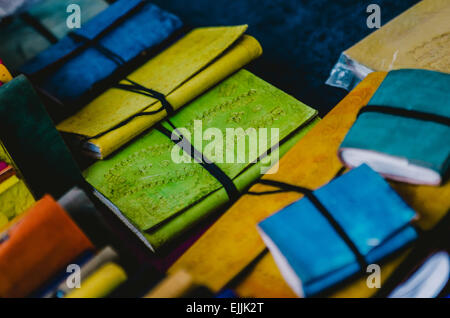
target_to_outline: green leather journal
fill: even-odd
[[[318,121],[317,111],[300,102],[245,70],[241,70],[192,102],[168,120],[176,129],[166,122],[147,133],[106,160],[95,163],[84,172],[85,179],[96,188],[96,194],[116,213],[153,251],[158,249],[194,225],[203,218],[216,211],[235,198],[230,188],[230,180],[238,194],[243,191],[282,156],[291,147]],[[225,176],[219,177],[190,156],[179,147],[180,140],[170,134],[166,135],[168,131],[183,135],[196,150],[204,155],[203,159],[214,164]],[[270,171],[277,170],[275,165]]]

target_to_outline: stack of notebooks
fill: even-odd
[[[182,269],[189,272],[197,282],[204,284],[215,292],[231,285],[241,297],[298,297],[284,280],[271,254],[267,254],[264,243],[257,229],[256,225],[279,210],[281,215],[289,213],[282,210],[292,203],[291,208],[300,214],[299,218],[321,216],[303,211],[296,211],[297,207],[301,202],[301,209],[315,209],[309,197],[296,202],[302,196],[297,187],[313,190],[325,186],[317,192],[326,195],[328,191],[346,191],[345,181],[360,180],[357,172],[352,171],[327,185],[341,171],[343,166],[337,154],[341,143],[355,120],[360,109],[385,91],[401,86],[401,73],[405,78],[418,71],[413,70],[387,74],[379,72],[368,75],[362,82],[280,160],[279,169],[276,173],[263,176],[261,183],[251,187],[249,193],[239,200],[170,268],[169,273]],[[361,242],[365,244],[380,245],[383,251],[377,256],[364,253],[359,240],[364,236],[355,236],[355,230],[363,229],[358,235],[369,235],[359,223],[376,224],[378,218],[364,221],[365,215],[374,205],[365,205],[360,209],[349,209],[353,224],[342,220],[341,226],[354,242],[363,256],[377,258],[387,255],[386,251],[405,247],[414,237],[409,221],[422,230],[431,230],[450,210],[450,183],[445,180],[438,186],[417,185],[390,181],[390,185],[417,214],[414,219],[412,212],[374,172],[365,167],[360,167],[366,175],[354,188],[359,199],[365,196],[370,200],[375,195],[381,196],[386,204],[386,213],[388,213],[387,202],[395,201],[399,208],[394,212],[384,216],[390,227],[376,229],[385,233],[373,233],[375,240]],[[308,286],[303,289],[305,296],[318,293],[334,297],[365,297],[373,295],[377,291],[366,286],[366,278],[351,277],[358,271],[358,264],[348,250],[343,254],[350,262],[332,275],[328,271],[338,262],[347,262],[339,257],[329,259],[319,268],[322,272],[309,272],[299,265],[311,264],[315,260],[308,258],[308,263],[301,262],[298,258],[288,266],[280,266],[285,275],[290,274],[288,284],[297,286],[296,291],[300,294],[299,281]],[[291,234],[290,238],[291,248],[299,247],[295,251],[304,257],[315,255],[321,259],[329,254],[321,254],[322,248],[308,253],[309,247],[302,243],[302,235],[318,235],[320,231],[330,228],[328,223],[316,230],[304,223],[305,231]],[[394,256],[381,261],[382,285],[407,254],[399,251]],[[397,240],[396,244],[380,244],[387,233],[400,234],[394,228],[408,231],[407,236]],[[324,198],[330,213],[337,213],[331,207],[341,205],[342,192]],[[416,81],[417,88],[411,90],[418,96],[422,90],[422,82]],[[337,239],[328,247],[334,249],[337,243],[345,249],[342,239]],[[429,149],[429,157],[441,152],[441,147]],[[278,183],[294,186],[288,191],[281,191]],[[347,202],[358,203],[356,196]],[[344,184],[333,190],[340,180]],[[331,214],[338,219],[345,215]],[[372,114],[361,114],[361,119]],[[421,135],[425,144],[427,135]],[[313,281],[319,285],[309,285]],[[378,128],[379,134],[384,129]],[[377,184],[377,190],[372,189]]]
[[[446,0],[423,0],[418,3],[350,48],[344,51],[341,55],[338,62],[333,69],[327,84],[348,89],[352,88],[368,74],[373,71],[388,71],[407,68],[417,68],[450,73],[450,21],[448,17],[450,13],[450,3]]]
[[[97,159],[103,159],[84,170],[84,177],[95,189],[96,194],[152,250],[159,249],[238,196],[246,188],[266,170],[318,121],[317,112],[248,72],[240,69],[262,53],[259,43],[252,37],[245,34],[247,25],[227,27],[211,27],[195,29],[186,35],[107,90],[80,110],[57,125],[58,130],[65,134],[72,143],[74,149]],[[180,150],[170,137],[175,126],[196,139],[195,146],[198,150],[207,149],[208,141],[202,140],[203,132],[215,127],[224,138],[226,128],[255,129],[255,140],[261,140],[256,152],[249,148],[244,135],[236,138],[246,143],[244,149],[228,149],[224,143],[217,146],[224,157],[211,158],[220,174],[219,178],[195,160],[177,163],[172,158],[173,149]],[[224,158],[231,156],[245,158],[244,162],[224,163]],[[58,91],[53,80],[42,84],[48,90]],[[169,116],[169,120],[156,130],[154,126]],[[260,135],[259,128],[267,129],[267,135]],[[200,121],[200,129],[194,129]]]
[[[51,196],[46,195],[6,228],[0,231],[0,297],[39,297],[48,298],[53,297],[66,298],[104,297],[110,294],[126,281],[128,276],[122,265],[123,261],[117,251],[110,246],[101,244],[98,235],[102,228],[96,217],[98,213],[93,204],[82,190],[75,188],[66,193],[57,203]]]
[[[247,25],[199,28],[186,32],[179,18],[144,0],[118,0],[109,5],[102,1],[70,1],[83,6],[83,28],[62,32],[60,9],[69,3],[51,0],[5,22],[0,55],[25,74],[13,78],[0,60],[0,297],[65,297],[70,298],[127,296],[174,297],[236,294],[242,297],[369,297],[377,292],[366,283],[367,270],[372,263],[381,266],[381,284],[396,285],[390,296],[437,295],[446,283],[440,274],[449,265],[448,248],[437,242],[448,232],[450,148],[446,137],[450,135],[450,76],[447,58],[450,7],[445,0],[424,0],[344,53],[328,83],[348,87],[365,77],[322,121],[316,111],[243,68],[263,53],[258,40],[246,34]],[[167,278],[150,289],[158,275],[146,263],[146,256],[158,257],[184,238],[202,222],[220,213],[229,208],[169,269]],[[110,224],[120,225],[146,253],[131,262],[125,244],[117,243],[124,234],[110,229]],[[415,248],[429,244],[430,249],[420,252],[420,268],[400,283],[395,274],[404,269],[405,262],[416,262]],[[33,41],[23,34],[30,27],[44,37]],[[72,154],[87,156],[82,173]],[[417,288],[427,276],[435,288]],[[14,53],[19,40],[26,55]],[[108,213],[108,226],[97,208]]]
[[[1,234],[0,253],[0,297],[23,297],[27,296],[58,271],[84,252],[94,248],[91,242],[70,218],[60,205],[49,196],[45,196],[26,212],[23,217]]]
[[[173,109],[177,110],[198,96],[250,62],[262,53],[261,45],[252,37],[244,34],[247,28],[246,24],[241,26],[201,28],[193,30],[171,46],[147,62],[120,82],[99,96],[73,116],[60,123],[57,127],[60,131],[71,135],[80,140],[82,150],[90,156],[100,159],[105,158],[158,122],[165,118],[170,110],[165,107],[161,98],[149,92],[148,88],[163,96]],[[133,82],[141,87],[129,90]]]

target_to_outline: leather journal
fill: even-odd
[[[157,128],[148,132],[126,147],[107,159],[96,163],[83,172],[86,180],[95,187],[97,195],[154,251],[167,243],[236,197],[276,161],[277,154],[281,156],[318,121],[317,111],[305,105],[245,70],[241,70],[230,77],[189,104]],[[211,128],[225,139],[227,129],[243,129],[238,138],[230,136],[244,147],[236,147],[226,142],[209,144],[215,138],[211,135],[204,140],[201,135]],[[192,158],[184,152],[179,152],[184,145],[173,141],[170,133],[180,133],[189,140],[193,140],[194,151],[190,155],[212,153],[204,158]],[[245,131],[253,127],[253,141],[249,140]],[[259,138],[258,149],[249,146]],[[276,146],[275,139],[279,139],[279,150]],[[205,160],[215,165],[208,165]],[[278,137],[273,133],[276,129]]]
[[[245,35],[246,25],[227,27],[212,27],[195,29],[174,44],[146,63],[119,83],[111,88],[90,103],[73,116],[62,122],[56,127],[62,132],[71,134],[80,138],[81,148],[85,153],[98,159],[105,158],[125,144],[167,116],[168,112],[175,111],[247,64],[262,53],[261,45],[252,37]]]

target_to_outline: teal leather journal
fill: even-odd
[[[450,162],[450,74],[424,70],[412,69],[390,71],[366,107],[362,108],[359,116],[342,143],[339,150],[339,156],[346,165],[351,167],[366,163],[385,177],[404,182],[419,184],[438,185],[446,178]]]

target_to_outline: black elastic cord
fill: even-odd
[[[248,194],[255,195],[260,195],[276,193],[281,192],[297,192],[305,195],[305,196],[319,211],[327,220],[329,223],[343,240],[353,253],[363,273],[365,273],[367,267],[367,263],[364,256],[360,252],[357,247],[345,231],[334,218],[331,214],[327,209],[317,198],[314,194],[312,190],[306,188],[288,184],[282,182],[264,179],[260,179],[258,183],[279,188],[280,190],[271,191],[263,192],[248,192]]]
[[[78,34],[74,35],[74,32],[67,34],[74,39],[78,39],[79,41],[83,41],[83,44],[57,60],[47,65],[34,73],[29,75],[35,78],[39,77],[44,76],[48,73],[51,73],[72,58],[87,49],[91,47],[95,43],[97,44],[93,47],[97,49],[100,47],[105,48],[98,43],[99,40],[111,31],[124,22],[133,15],[140,11],[148,2],[147,0],[142,0],[139,4],[116,20],[102,31],[96,36],[92,39],[85,40],[86,38]]]
[[[82,143],[92,139],[96,139],[101,137],[111,132],[124,126],[130,122],[135,118],[144,116],[153,115],[165,110],[169,116],[175,113],[173,106],[168,102],[164,94],[158,92],[149,88],[143,86],[133,81],[128,78],[123,79],[131,84],[121,84],[119,83],[112,86],[112,88],[120,89],[139,94],[157,99],[161,104],[162,106],[156,110],[152,111],[145,111],[137,113],[133,115],[125,120],[110,128],[105,131],[95,135],[91,137],[87,137],[82,140]]]
[[[156,129],[165,135],[180,147],[183,151],[188,153],[191,157],[211,174],[215,178],[221,183],[226,191],[228,196],[231,201],[237,200],[239,196],[239,192],[237,188],[230,177],[223,172],[218,166],[208,159],[191,144],[168,119],[167,121],[171,126],[174,130],[172,132],[161,124],[157,125]],[[176,140],[172,139],[174,135],[177,137]],[[172,133],[175,131],[176,135]]]
[[[333,180],[339,177],[344,173],[347,168],[344,166],[342,166],[337,172],[332,179]]]
[[[82,42],[86,43],[90,47],[94,48],[103,55],[119,66],[126,64],[126,61],[120,56],[114,52],[99,43],[95,40],[90,40],[90,39],[86,37],[73,32],[72,32],[67,35],[78,42]]]
[[[382,113],[392,115],[404,117],[411,118],[424,121],[429,121],[448,126],[450,126],[450,118],[443,116],[435,114],[412,110],[388,106],[378,105],[367,105],[360,110],[357,116],[359,117],[362,113],[373,112]]]
[[[32,27],[39,33],[44,37],[51,43],[53,44],[58,42],[58,38],[44,25],[37,19],[33,16],[30,14],[26,12],[25,12],[20,15],[20,16],[24,21]]]
[[[162,105],[162,106],[166,111],[169,116],[174,114],[174,109],[170,103],[166,99],[165,95],[152,89],[145,87],[133,81],[128,78],[125,78],[125,81],[127,81],[131,84],[120,84],[113,85],[113,88],[123,89],[124,90],[139,94],[157,99]]]

